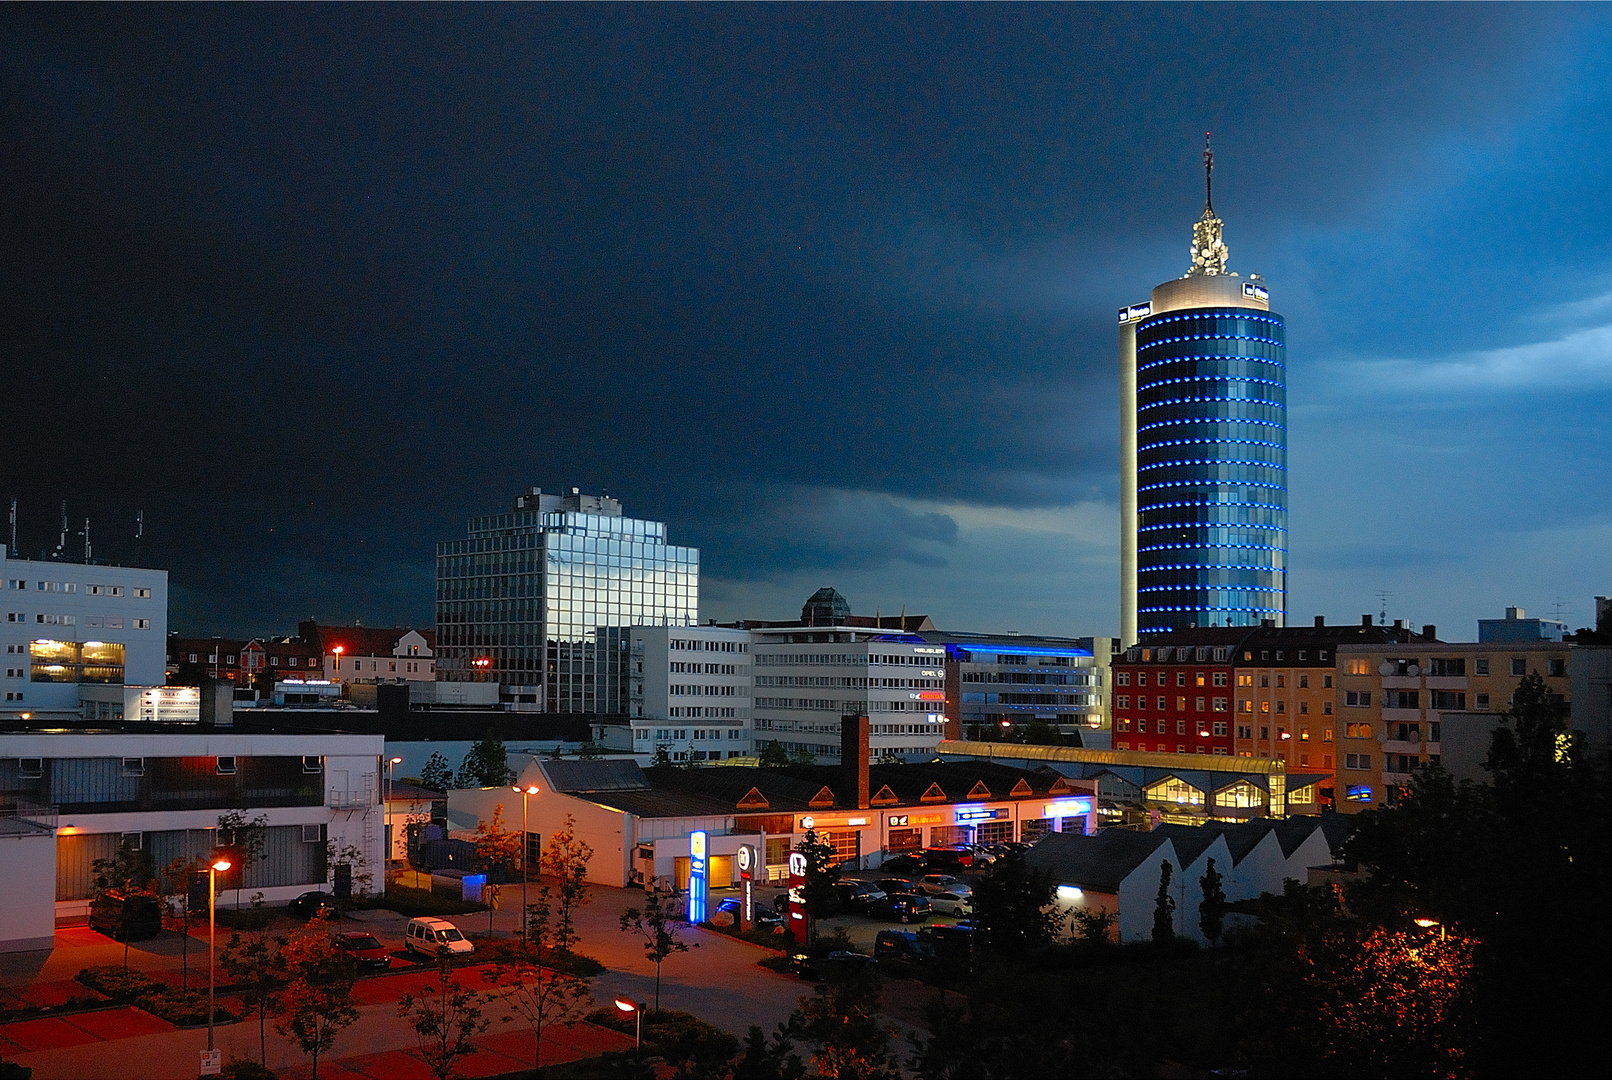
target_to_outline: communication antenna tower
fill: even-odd
[[[92,552],[90,528],[90,517],[84,518],[84,525],[82,533],[83,541],[83,563],[88,566],[92,561]]]
[[[58,544],[51,554],[52,558],[58,560],[64,558],[69,531],[67,503],[64,499],[61,504],[61,518]]]
[[[1387,600],[1394,594],[1390,591],[1386,590],[1379,590],[1376,594],[1380,603],[1379,626],[1383,626],[1387,625],[1387,611],[1386,606]]]
[[[143,565],[143,509],[137,511],[135,527],[135,540],[136,544],[135,557],[136,564]]]
[[[1558,595],[1555,599],[1553,606],[1553,618],[1559,622],[1563,621],[1563,615],[1571,613],[1573,607],[1566,602],[1562,596]]]
[[[12,558],[18,558],[17,526],[18,522],[17,515],[17,500],[14,495],[10,500],[9,523],[9,540],[8,555]]]

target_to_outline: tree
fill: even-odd
[[[1004,953],[1016,953],[1051,942],[1061,927],[1062,917],[1054,903],[1056,893],[1055,882],[1046,872],[1029,867],[1021,852],[1015,852],[992,864],[974,884],[971,899],[979,941],[982,946]]]
[[[657,744],[651,762],[651,767],[672,767],[674,763],[670,755],[668,744]]]
[[[789,764],[794,765],[814,765],[816,760],[814,752],[801,747],[789,755]]]
[[[182,990],[188,991],[188,952],[192,927],[206,920],[206,910],[194,910],[189,902],[192,882],[198,872],[205,872],[208,861],[200,857],[181,857],[171,861],[162,871],[164,914],[172,929],[182,937]]]
[[[419,994],[405,993],[397,1001],[397,1016],[407,1020],[414,1032],[421,1055],[431,1073],[439,1080],[447,1080],[454,1075],[454,1067],[457,1060],[479,1052],[472,1039],[491,1027],[492,1020],[484,1015],[487,1005],[495,999],[492,994],[468,989],[452,977],[452,957],[447,947],[439,947],[437,959],[437,983],[423,987]]]
[[[421,786],[438,792],[446,792],[454,787],[454,774],[445,756],[439,752],[433,752],[422,769],[419,780]]]
[[[1073,934],[1077,942],[1084,946],[1093,947],[1100,947],[1112,944],[1112,932],[1117,920],[1117,913],[1109,911],[1106,907],[1101,907],[1094,911],[1078,908],[1072,910],[1070,914]]]
[[[594,739],[590,738],[578,747],[578,758],[584,760],[596,760],[604,756],[605,747]]]
[[[833,914],[837,901],[835,886],[841,878],[839,861],[833,846],[820,838],[815,830],[808,829],[795,850],[805,857],[805,879],[802,891],[814,938],[816,920]]]
[[[878,974],[866,969],[858,969],[841,979],[820,985],[812,996],[803,998],[795,1016],[795,1028],[814,1048],[812,1059],[822,1076],[840,1080],[897,1080],[899,1074],[889,1052],[889,1040],[894,1031],[879,1024],[880,986]]]
[[[762,747],[758,755],[758,764],[762,767],[785,767],[792,763],[788,752],[783,749],[777,740],[769,740],[766,745]]]
[[[557,879],[556,893],[558,910],[555,933],[556,947],[568,953],[578,941],[574,923],[574,910],[590,901],[586,873],[594,852],[592,846],[575,838],[575,818],[567,813],[561,828],[552,835],[546,850],[540,856],[540,871]]]
[[[462,788],[476,788],[501,787],[514,780],[514,774],[508,766],[506,751],[503,742],[489,732],[484,738],[474,744],[463,760],[457,779],[458,786]]]
[[[1168,894],[1173,868],[1167,860],[1161,861],[1160,884],[1156,897],[1152,935],[1153,942],[1167,944],[1175,940],[1175,933],[1173,924],[1176,901]]]
[[[340,1031],[359,1019],[352,992],[355,976],[352,963],[337,951],[330,936],[327,918],[321,914],[293,931],[282,950],[288,982],[282,994],[280,1013],[275,1022],[276,1031],[293,1040],[312,1061],[312,1080],[316,1080],[319,1056],[332,1048]]]
[[[131,840],[124,838],[111,859],[96,859],[92,863],[96,896],[114,888],[127,896],[137,894],[158,897],[158,889],[150,855],[143,847],[135,847]],[[124,969],[128,969],[129,949],[129,936],[126,925],[122,935],[124,943]],[[126,919],[131,907],[126,905],[124,909]]]
[[[523,854],[524,838],[520,833],[513,832],[503,827],[503,804],[496,804],[491,821],[479,820],[475,832],[474,847],[477,863],[486,874],[489,885],[494,876],[505,877]],[[489,922],[488,939],[493,936],[493,915],[496,904],[488,902]]]
[[[369,858],[364,849],[350,842],[339,843],[334,837],[326,840],[326,861],[331,873],[335,876],[337,867],[347,866],[350,885],[362,896],[367,895],[373,883],[374,876],[373,871],[369,870]]]
[[[734,1066],[731,1080],[798,1080],[805,1075],[805,1065],[794,1046],[794,1031],[789,1024],[780,1023],[770,1041],[759,1025],[750,1025],[744,1043],[744,1052]]]
[[[234,931],[218,957],[219,964],[237,988],[237,994],[246,1008],[258,1015],[260,1031],[260,1062],[266,1067],[266,1031],[268,1020],[280,1013],[285,985],[288,977],[286,951],[289,938],[269,933],[269,921],[265,916],[246,931]],[[263,898],[261,892],[252,898],[253,910],[261,911]]]
[[[661,968],[664,960],[675,952],[686,952],[691,947],[676,937],[670,913],[664,908],[660,894],[650,892],[643,908],[628,908],[620,917],[620,931],[636,934],[643,939],[646,958],[654,963],[656,972],[655,991],[655,1013],[660,1013],[660,996]]]
[[[248,821],[243,810],[232,810],[218,817],[218,838],[221,845],[230,848],[232,865],[230,872],[234,877],[236,896],[236,908],[240,907],[240,894],[248,870],[260,860],[264,852],[267,839],[268,817],[262,814]]]
[[[1215,869],[1215,862],[1212,858],[1207,860],[1206,871],[1200,880],[1202,899],[1199,906],[1199,926],[1206,939],[1212,944],[1217,943],[1222,933],[1227,907],[1226,899],[1222,884],[1222,875]]]
[[[582,1018],[592,999],[586,980],[557,972],[553,967],[554,953],[564,948],[559,944],[557,929],[552,921],[552,899],[549,886],[545,884],[539,889],[539,900],[527,907],[528,946],[496,962],[482,974],[489,983],[502,989],[499,1000],[527,1023],[534,1035],[534,1069],[541,1069],[541,1054],[544,1029],[554,1024],[571,1024]]]

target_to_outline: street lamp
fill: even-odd
[[[344,652],[344,646],[336,645],[331,650],[334,655],[334,678],[340,679],[340,670],[341,657]]]
[[[1423,917],[1418,917],[1413,920],[1416,925],[1424,929],[1430,930],[1434,927],[1438,927],[1441,942],[1447,940],[1445,927],[1439,920]]]
[[[635,1051],[641,1049],[642,1006],[620,997],[614,999],[615,1007],[622,1012],[636,1014]]]
[[[529,938],[527,920],[527,882],[529,875],[528,864],[530,849],[528,822],[528,801],[530,796],[538,793],[539,789],[535,784],[524,787],[517,784],[512,787],[514,791],[522,795],[523,823],[521,860],[522,870],[521,918],[523,947],[529,945]]]
[[[388,763],[388,779],[385,828],[386,836],[386,850],[383,857],[383,886],[390,881],[390,867],[395,847],[392,831],[392,800],[395,782],[395,766],[404,760],[400,757],[391,757]]]
[[[209,925],[209,976],[208,1037],[207,1048],[209,1052],[214,1051],[214,1007],[216,988],[216,974],[214,960],[214,955],[216,940],[216,877],[218,873],[229,870],[232,864],[227,857],[219,856],[209,866],[209,888],[208,903]]]

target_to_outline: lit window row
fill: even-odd
[[[1282,613],[1286,609],[1278,608],[1251,606],[1161,606],[1157,607],[1138,607],[1138,613],[1179,612],[1220,612],[1276,614]]]
[[[1139,572],[1174,570],[1243,570],[1273,572],[1282,572],[1282,568],[1266,564],[1161,564],[1138,567]]]
[[[1285,363],[1273,358],[1250,354],[1228,353],[1212,353],[1206,354],[1174,355],[1139,363],[1136,369],[1138,375],[1146,371],[1159,366],[1195,362],[1234,361],[1252,364],[1265,364],[1285,371]],[[1224,376],[1230,378],[1237,376]]]
[[[1193,309],[1191,313],[1173,314],[1161,314],[1150,317],[1144,321],[1143,325],[1154,325],[1193,320],[1224,319],[1245,320],[1251,322],[1261,322],[1278,326],[1285,325],[1279,318],[1265,314],[1259,314],[1256,309],[1239,307]]]
[[[1174,405],[1205,403],[1247,403],[1271,406],[1277,408],[1285,408],[1285,404],[1273,399],[1246,397],[1184,397],[1164,399],[1139,405],[1138,412]]]
[[[1286,472],[1286,466],[1272,462],[1240,458],[1198,458],[1156,462],[1139,466],[1138,472],[1169,467],[1204,467],[1216,465],[1232,465],[1251,466],[1276,469]]]
[[[1253,592],[1282,594],[1286,592],[1284,588],[1253,585],[1221,585],[1202,583],[1183,583],[1138,588],[1138,593],[1147,593],[1214,590],[1219,591]]]
[[[1285,548],[1268,545],[1246,544],[1218,544],[1206,543],[1163,544],[1139,548],[1139,553],[1163,550],[1183,550],[1201,548],[1223,549],[1230,550],[1260,550],[1285,552]]]
[[[1219,500],[1207,501],[1186,501],[1155,503],[1139,506],[1138,513],[1144,513],[1169,508],[1199,508],[1223,506],[1285,510],[1283,505],[1260,502],[1228,501]]]
[[[1274,441],[1251,439],[1218,438],[1208,439],[1190,439],[1167,440],[1149,443],[1139,448],[1138,453],[1167,446],[1200,445],[1253,445],[1275,447],[1285,450],[1285,444]]]
[[[1138,427],[1138,433],[1160,427],[1175,426],[1186,424],[1216,423],[1235,424],[1249,424],[1274,428],[1285,431],[1285,425],[1271,421],[1249,418],[1222,416],[1201,416],[1159,421]]]
[[[1207,482],[1216,483],[1220,486],[1235,487],[1259,487],[1283,491],[1287,490],[1284,485],[1266,482],[1229,480],[1225,481],[1207,481],[1201,477],[1189,480],[1161,482],[1143,486],[1138,488],[1139,492],[1149,491],[1157,489],[1202,486]]]
[[[1161,345],[1189,341],[1251,341],[1285,347],[1285,343],[1276,339],[1258,335],[1212,334],[1196,334],[1175,336],[1162,338],[1139,345],[1138,350],[1156,347]]]
[[[1219,374],[1208,374],[1204,375],[1181,376],[1149,383],[1138,387],[1138,393],[1164,386],[1192,382],[1243,382],[1274,386],[1285,389],[1285,382],[1251,376],[1243,376]]]
[[[1237,523],[1202,522],[1169,522],[1164,524],[1142,526],[1138,528],[1138,532],[1165,530],[1179,530],[1185,527],[1236,527],[1284,533],[1288,531],[1284,526]],[[1187,547],[1198,546],[1193,544],[1181,545]]]

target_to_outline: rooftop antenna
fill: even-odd
[[[1205,148],[1203,152],[1206,188],[1206,206],[1205,210],[1206,216],[1213,216],[1212,203],[1212,185],[1213,153],[1211,143],[1211,132],[1205,131]]]
[[[65,556],[65,547],[67,542],[69,529],[67,507],[67,503],[64,499],[61,504],[61,524],[58,544],[51,554],[51,558],[59,560]]]
[[[9,523],[9,539],[8,556],[14,559],[18,557],[17,526],[18,521],[17,512],[17,500],[14,495],[10,500]]]
[[[86,566],[92,563],[92,550],[90,534],[90,518],[86,517],[84,521],[84,526],[82,534],[83,538],[83,561]]]
[[[1380,602],[1381,608],[1379,616],[1379,626],[1387,625],[1387,618],[1386,605],[1387,599],[1393,595],[1391,591],[1383,590],[1379,590],[1376,594]]]
[[[135,527],[136,555],[136,564],[143,564],[142,552],[143,548],[143,509],[137,511]]]
[[[1560,623],[1564,614],[1571,612],[1572,608],[1565,600],[1562,596],[1558,595],[1555,599],[1553,606],[1553,618]]]

